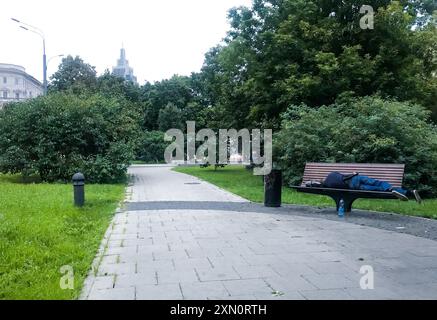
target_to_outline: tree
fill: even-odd
[[[302,180],[302,176],[306,162],[316,162],[401,163],[406,165],[405,178],[404,182],[406,187],[412,188],[418,188],[429,195],[437,195],[437,127],[429,121],[430,112],[418,105],[382,99],[378,97],[366,97],[352,99],[327,106],[323,106],[316,109],[305,105],[291,106],[282,116],[282,129],[275,136],[274,153],[276,160],[284,170],[285,182],[290,185],[298,185]]]
[[[385,97],[391,97],[403,101],[413,101],[437,112],[437,79],[435,75],[437,70],[437,35],[435,19],[431,15],[437,6],[435,1],[404,0],[400,1],[380,0],[348,0],[342,1],[320,0],[254,0],[252,8],[241,7],[232,9],[229,14],[231,28],[224,45],[214,48],[207,54],[202,72],[206,82],[205,87],[220,115],[223,125],[279,127],[279,116],[289,105],[303,102],[312,107],[331,104],[340,96],[360,97],[377,93]],[[363,15],[359,11],[362,5],[371,5],[375,11],[374,30],[361,30],[359,22]]]
[[[183,130],[184,126],[182,121],[183,115],[182,111],[175,105],[172,103],[168,103],[167,106],[159,111],[158,122],[158,124],[159,130],[164,132],[170,129],[178,129]]]
[[[107,183],[122,180],[126,177],[127,167],[134,156],[141,134],[138,122],[138,114],[131,109],[125,100],[113,98],[107,98],[100,95],[91,95],[87,96],[61,92],[51,94],[24,102],[9,105],[0,111],[0,172],[7,173],[21,173],[25,175],[37,174],[45,181],[69,181],[74,173],[78,171],[83,172],[89,182]]]
[[[137,154],[137,159],[143,161],[147,163],[165,163],[164,155],[165,151],[168,146],[168,142],[164,141],[164,132],[158,131],[149,131],[144,133],[143,138],[141,142],[138,147]]]
[[[126,81],[125,79],[110,73],[109,70],[105,70],[104,74],[98,77],[96,83],[96,91],[106,96],[117,97],[121,97],[131,102],[136,103],[141,103],[141,90],[139,86],[130,81]]]
[[[95,67],[92,66],[86,63],[78,56],[74,58],[70,55],[65,58],[64,57],[57,72],[53,74],[51,78],[50,89],[52,91],[65,91],[70,90],[75,93],[82,93],[88,91],[94,92],[96,88],[96,83],[97,81]]]
[[[197,121],[197,112],[193,112],[195,108],[200,112],[205,105],[201,91],[202,84],[198,75],[194,74],[190,77],[180,76],[175,75],[171,78],[153,84],[147,83],[141,88],[141,99],[144,106],[144,129],[148,131],[159,130],[159,119],[160,111],[170,104],[178,109],[177,114],[182,113],[178,121],[185,117],[196,117],[184,120]]]

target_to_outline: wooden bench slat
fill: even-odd
[[[378,177],[390,179],[397,180],[403,180],[403,178],[401,176],[397,177],[381,174],[375,174],[362,172],[359,174],[364,175],[365,175],[373,177]],[[324,177],[328,177],[326,176],[330,173],[319,174],[313,173],[311,174],[307,174],[304,176],[311,176]],[[344,172],[343,170],[342,174],[349,174],[348,172]]]
[[[379,175],[384,176],[390,176],[401,177],[403,176],[403,172],[390,173],[390,172],[375,171],[359,170],[360,171],[355,171],[361,174],[366,173]],[[326,175],[330,173],[330,172],[337,171],[344,173],[350,173],[355,172],[351,170],[344,170],[338,169],[340,170],[330,170],[321,172],[315,171],[308,171],[305,173],[310,174],[314,174],[321,175],[325,174]]]
[[[369,167],[405,167],[405,164],[394,164],[374,163],[316,163],[310,162],[305,165],[310,166],[319,166],[323,167],[332,166],[337,166],[346,167],[350,166]]]
[[[328,170],[307,170],[307,172],[323,173],[327,173],[335,171],[346,172],[357,172],[361,173],[364,172],[368,172],[378,174],[390,174],[401,175],[403,174],[403,170],[394,171],[382,170],[376,171],[378,170],[374,170],[356,169],[350,170],[343,168],[332,168]]]
[[[403,181],[399,179],[390,179],[378,177],[373,177],[375,176],[371,177],[371,178],[382,181],[385,181],[391,184],[395,187],[399,187],[401,186]],[[306,177],[303,181],[303,183],[305,183],[309,181],[322,181],[327,177],[310,176],[308,177]]]
[[[388,172],[399,173],[404,171],[405,170],[401,168],[391,169],[383,169],[385,168],[378,169],[372,168],[352,167],[347,167],[349,168],[341,167],[330,167],[326,168],[307,168],[307,171],[336,171],[340,170],[351,171],[362,171],[381,172]]]
[[[358,168],[366,170],[404,170],[404,168],[402,167],[371,167],[353,166],[326,166],[320,167],[308,166],[307,168],[311,169],[311,168],[319,170],[321,169],[321,170],[333,168],[337,168],[352,169]]]
[[[403,176],[403,172],[402,171],[396,172],[378,171],[364,170],[346,170],[340,168],[336,169],[323,171],[316,171],[310,170],[312,171],[307,171],[307,175],[312,173],[317,174],[328,174],[331,172],[336,171],[340,172],[347,173],[357,172],[361,174],[365,173],[372,174],[382,175],[389,176],[393,176],[399,177]]]

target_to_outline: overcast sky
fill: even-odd
[[[2,2],[0,8],[0,32],[1,36],[0,63],[10,63],[24,66],[26,71],[38,79],[42,81],[42,46],[40,38],[34,34],[20,29],[18,24],[9,19],[13,17],[42,29],[46,36],[48,58],[60,54],[78,55],[96,68],[99,74],[116,64],[120,48],[123,42],[128,59],[141,85],[145,80],[154,81],[168,78],[175,74],[188,75],[193,71],[199,71],[202,65],[205,53],[221,41],[229,27],[227,19],[227,11],[232,7],[251,4],[251,0],[89,0],[12,0]],[[49,75],[56,71],[61,59],[56,57],[50,61],[48,69]]]

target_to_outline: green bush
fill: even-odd
[[[8,105],[0,113],[0,171],[4,173],[21,173],[25,175],[38,174],[43,181],[69,181],[75,172],[80,171],[84,173],[88,182],[105,183],[119,181],[125,178],[128,164],[133,157],[139,131],[138,116],[126,101],[113,98],[105,98],[99,95],[79,96],[68,93],[54,93],[47,96],[20,103]]]
[[[299,106],[291,106],[282,116],[282,129],[275,136],[274,154],[279,165],[283,168],[286,183],[290,185],[300,184],[306,162],[346,162],[369,163],[401,163],[406,164],[406,171],[404,185],[409,188],[418,188],[429,195],[437,193],[437,128],[429,120],[429,112],[419,106],[399,102],[384,100],[377,97],[366,97],[315,109],[303,105]]]
[[[139,145],[137,153],[137,159],[143,161],[147,163],[163,163],[165,162],[164,158],[164,154],[165,150],[169,144],[169,142],[164,141],[164,132],[158,131],[149,131],[144,133],[142,141]]]

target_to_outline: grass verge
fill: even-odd
[[[73,203],[72,186],[65,184],[47,184],[23,183],[18,176],[0,175],[0,299],[76,299],[79,295],[85,278],[106,230],[117,206],[124,196],[124,185],[86,185],[86,205],[82,208],[74,208]],[[60,268],[67,265],[73,267],[74,275],[74,290],[64,290],[60,288],[61,273]]]
[[[174,168],[175,171],[195,176],[201,179],[211,183],[251,201],[256,202],[263,202],[263,182],[262,177],[253,175],[251,171],[247,170],[241,166],[229,166],[215,170],[211,167],[207,168],[191,167],[178,167]],[[426,200],[420,205],[414,201],[404,202],[397,200],[378,200],[358,199],[354,204],[354,208],[359,209],[383,212],[390,212],[414,216],[418,216],[437,219],[437,199],[432,199]],[[283,187],[282,193],[282,202],[285,204],[290,204],[307,205],[321,207],[334,207],[335,205],[332,199],[328,197],[301,193],[287,187]]]

